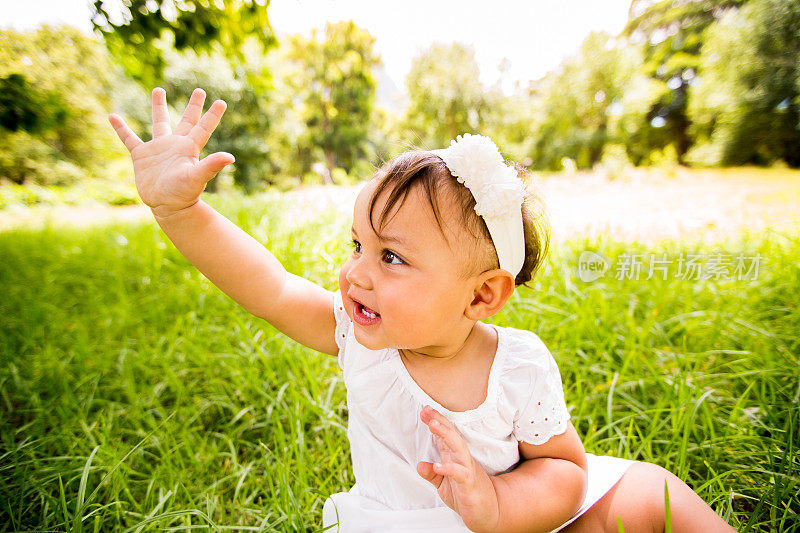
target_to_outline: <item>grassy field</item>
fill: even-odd
[[[13,230],[0,234],[0,531],[153,531],[195,529],[251,531],[317,531],[326,494],[349,489],[353,482],[346,431],[345,392],[335,359],[303,348],[240,308],[195,271],[153,223],[74,229]],[[554,247],[534,289],[523,289],[493,322],[537,331],[558,360],[572,417],[588,451],[656,462],[678,474],[739,531],[790,531],[800,528],[800,366],[800,236],[768,232],[710,246],[666,241],[655,247],[599,239],[573,241]],[[334,290],[339,266],[349,249],[346,222],[327,214],[300,229],[279,216],[285,206],[208,198],[214,206],[270,248],[289,270]],[[616,265],[633,253],[666,253],[676,261],[680,254],[700,254],[708,264],[716,252],[760,258],[756,278],[683,279],[671,270],[666,278],[616,279],[613,267],[600,279],[586,283],[577,277],[578,258],[583,250],[600,252]]]

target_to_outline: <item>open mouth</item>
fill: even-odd
[[[361,325],[370,325],[378,322],[381,318],[380,314],[373,310],[354,300],[354,320]]]

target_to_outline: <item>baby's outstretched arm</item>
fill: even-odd
[[[110,115],[109,120],[132,156],[137,190],[144,203],[149,206],[158,224],[180,252],[214,284],[251,313],[266,320],[283,333],[310,348],[329,354],[336,354],[332,293],[306,280],[287,272],[276,257],[249,235],[199,198],[207,182],[234,159],[230,153],[218,152],[199,160],[199,155],[224,113],[225,103],[217,99],[201,118],[205,93],[198,88],[194,91],[176,131],[171,130],[164,89],[156,88],[153,92],[153,140],[142,142],[118,115]]]

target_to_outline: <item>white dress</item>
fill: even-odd
[[[456,425],[473,457],[490,476],[511,470],[519,461],[518,440],[536,445],[564,432],[570,417],[565,403],[559,371],[549,351],[536,334],[528,331],[494,326],[498,335],[498,348],[489,374],[486,400],[473,410],[454,412],[444,408],[426,394],[410,376],[396,349],[370,350],[356,342],[351,322],[343,308],[341,297],[337,290],[334,294],[335,335],[339,349],[338,358],[347,391],[348,435],[356,484],[349,491],[331,495],[324,504],[322,521],[325,532],[356,533],[393,531],[465,533],[469,531],[460,516],[444,504],[433,485],[417,474],[416,466],[419,461],[440,461],[433,434],[419,418],[423,406],[428,404]],[[587,454],[589,462],[589,487],[582,507],[571,520],[577,518],[615,485],[633,461],[611,457],[599,457]]]

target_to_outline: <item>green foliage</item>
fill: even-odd
[[[617,40],[605,33],[594,33],[585,40],[577,54],[562,63],[558,70],[549,74],[531,88],[529,104],[533,110],[530,134],[535,140],[528,155],[535,168],[557,170],[562,169],[562,160],[566,158],[574,160],[579,168],[590,168],[601,161],[604,145],[608,142],[624,144],[635,139],[635,132],[626,131],[625,127],[632,122],[631,118],[641,114],[641,104],[630,100],[630,87],[640,87],[644,84],[643,77],[638,71],[641,65],[641,53],[639,48]]]
[[[232,178],[249,193],[267,184],[283,188],[318,181],[324,176],[342,183],[351,181],[350,174],[363,171],[366,159],[372,155],[368,137],[372,123],[375,82],[371,71],[380,60],[372,52],[374,39],[351,23],[340,23],[326,27],[324,40],[319,40],[316,32],[310,40],[298,35],[287,37],[282,46],[266,55],[253,39],[242,46],[248,57],[247,64],[233,65],[220,53],[200,54],[171,51],[165,53],[164,85],[175,110],[182,110],[192,90],[199,86],[206,90],[208,102],[219,97],[229,103],[225,116],[207,145],[206,152],[227,151],[237,157]],[[329,164],[323,172],[312,171],[320,159]],[[216,180],[212,180],[207,190],[213,191]]]
[[[629,20],[621,35],[645,43],[643,72],[662,85],[658,100],[653,103],[648,113],[647,122],[640,127],[647,131],[649,122],[656,121],[652,129],[660,130],[643,133],[648,142],[646,151],[663,148],[668,144],[674,144],[681,159],[692,143],[688,131],[690,123],[686,115],[687,93],[694,77],[698,74],[700,51],[706,37],[706,30],[727,13],[745,4],[745,0],[633,0],[629,12]]]
[[[800,51],[796,1],[690,0],[649,2],[636,0],[631,6],[631,21],[618,38],[595,33],[586,38],[578,54],[521,93],[497,101],[484,128],[520,159],[539,169],[558,170],[574,163],[579,168],[590,168],[601,162],[606,144],[624,145],[629,160],[636,165],[671,165],[682,162],[703,165],[771,164],[781,159],[791,166],[800,166],[798,75]],[[687,94],[692,96],[687,109]]]
[[[38,136],[34,136],[24,131],[11,132],[0,130],[0,177],[16,184],[31,183],[46,186],[54,186],[65,185],[78,182],[85,176],[86,171],[66,158],[49,144]]]
[[[357,180],[373,173],[375,164],[412,145],[435,148],[464,132],[491,134],[506,155],[536,169],[597,168],[617,176],[631,163],[638,165],[672,165],[677,162],[703,166],[752,164],[800,166],[800,8],[797,0],[633,0],[627,27],[618,37],[592,33],[577,53],[544,77],[509,97],[481,84],[474,50],[459,44],[436,44],[416,57],[406,80],[410,106],[398,115],[375,107],[375,68],[380,64],[371,35],[351,22],[331,24],[308,39],[298,35],[287,38],[278,46],[268,21],[266,0],[124,0],[121,17],[112,2],[94,1],[93,22],[107,48],[73,28],[48,26],[29,32],[0,29],[0,180],[62,187],[86,177],[114,176],[107,164],[127,155],[106,122],[109,110],[123,114],[141,138],[149,138],[149,88],[163,84],[176,108],[180,110],[194,87],[206,88],[209,99],[224,98],[230,106],[206,150],[233,152],[237,164],[208,186],[213,191],[219,181],[232,180],[248,192],[270,184],[284,189],[305,183]],[[127,79],[109,60],[108,49],[128,75]]]
[[[299,78],[287,81],[298,101],[302,103],[302,119],[307,127],[308,143],[322,150],[327,171],[324,175],[325,181],[332,182],[334,168],[341,167],[347,172],[352,171],[358,160],[367,155],[369,125],[373,111],[376,83],[372,70],[381,63],[373,48],[375,39],[365,30],[358,27],[351,21],[325,24],[324,37],[320,40],[315,29],[310,39],[297,35],[291,36],[287,45],[290,49],[287,57],[298,64]]]
[[[739,11],[731,13],[709,30],[707,42],[703,48],[700,81],[692,89],[689,110],[698,144],[689,156],[692,162],[703,165],[739,165],[750,163],[765,165],[782,159],[792,167],[800,166],[800,65],[800,0],[752,0]]]
[[[0,128],[13,132],[23,130],[32,133],[39,133],[55,129],[64,124],[68,112],[61,103],[58,95],[53,93],[43,94],[31,85],[23,75],[15,72],[5,77],[0,77]]]
[[[51,178],[45,185],[39,185],[35,182],[26,182],[23,186],[10,181],[0,180],[0,209],[16,209],[34,206],[63,206],[106,205],[117,206],[138,204],[140,201],[132,179],[126,181],[102,179],[88,179],[81,170],[70,166],[65,162],[60,162],[49,169]],[[121,161],[116,161],[108,171],[116,171]],[[130,165],[126,160],[125,165]]]
[[[32,124],[34,135],[5,132],[0,147],[0,176],[17,182],[27,179],[42,183],[57,183],[77,179],[82,174],[99,173],[109,159],[123,156],[123,152],[106,120],[117,78],[103,46],[76,29],[68,26],[43,26],[33,32],[19,32],[9,29],[0,29],[0,77],[11,81],[15,88],[4,95],[9,107],[28,110],[38,115]],[[25,79],[25,85],[19,85],[20,76]]]
[[[638,63],[635,74],[633,74],[619,101],[619,107],[612,112],[613,117],[609,125],[609,131],[612,137],[624,145],[633,162],[637,165],[647,165],[653,162],[653,152],[659,151],[658,147],[666,145],[674,141],[669,129],[652,125],[652,110],[662,98],[666,98],[669,91],[666,85],[657,80],[645,75],[641,71],[641,63]]]
[[[595,33],[585,39],[579,52],[526,90],[507,97],[481,86],[473,52],[460,45],[435,45],[416,59],[407,80],[410,101],[405,121],[404,136],[425,147],[442,146],[459,133],[468,131],[491,134],[505,152],[537,169],[558,170],[573,165],[582,168],[620,166],[603,156],[607,145],[625,146],[625,158],[614,157],[624,168],[627,160],[636,165],[671,165],[682,162],[713,165],[754,163],[769,164],[780,158],[792,166],[800,164],[798,136],[797,60],[800,56],[793,12],[795,2],[759,1],[753,9],[742,9],[742,16],[753,20],[752,11],[759,9],[759,22],[727,23],[720,19],[735,17],[744,0],[633,1],[628,26],[617,38]],[[693,107],[690,121],[686,95],[692,86]],[[689,152],[695,136],[699,143]],[[748,24],[762,29],[744,30]],[[715,41],[703,48],[708,39]]]
[[[703,43],[705,30],[730,11],[741,7],[748,0],[637,0],[633,0],[629,12],[629,20],[621,35],[627,37],[636,37],[647,42],[645,73],[663,80],[682,75],[689,69],[698,70],[698,60]]]
[[[458,43],[444,44],[435,43],[415,57],[406,79],[406,86],[409,96],[409,104],[406,112],[405,125],[414,142],[425,148],[435,148],[447,146],[457,135],[465,133],[481,133],[494,95],[487,92],[479,80],[479,69],[473,48]]]
[[[278,48],[272,51],[264,58],[267,70],[272,73],[268,112],[271,127],[265,143],[269,152],[273,173],[268,179],[284,189],[303,184],[321,183],[322,175],[312,171],[312,166],[324,158],[320,148],[311,145],[309,129],[304,119],[305,111],[300,91],[308,86],[305,81],[310,76],[304,64],[291,58],[294,49],[290,37],[282,37]]]
[[[264,52],[276,43],[267,15],[268,0],[228,0],[220,1],[198,0],[125,0],[122,9],[122,21],[116,11],[120,7],[117,2],[107,4],[105,0],[94,0],[92,7],[92,23],[94,28],[103,34],[106,45],[114,58],[122,65],[128,75],[148,88],[161,83],[167,62],[165,52],[171,47],[179,51],[218,52],[235,63],[247,63],[245,46],[250,37],[255,37]]]

